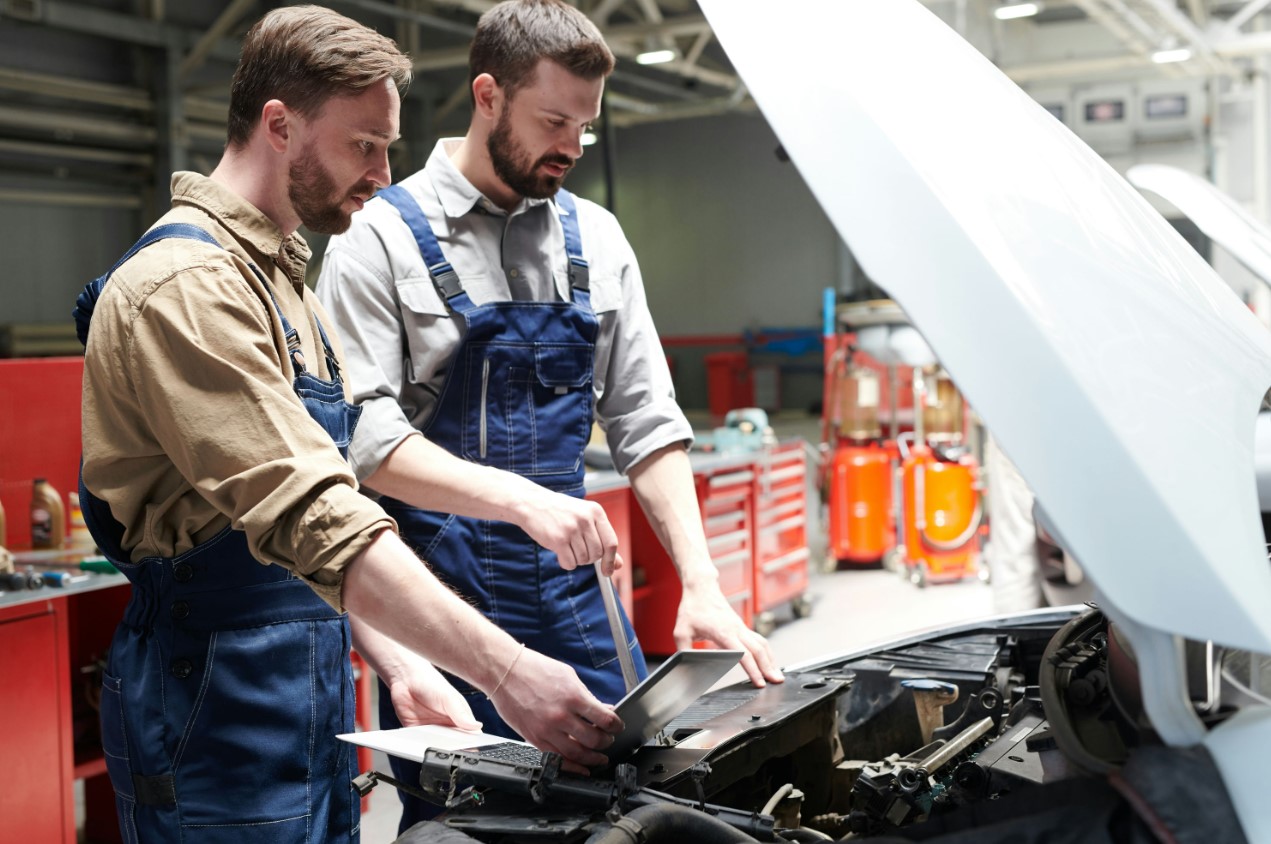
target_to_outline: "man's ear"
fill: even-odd
[[[263,133],[266,141],[274,151],[281,153],[287,150],[292,140],[293,120],[295,116],[280,100],[270,99],[262,108],[259,130]]]
[[[500,106],[504,98],[504,92],[492,75],[485,73],[481,73],[472,81],[472,90],[474,98],[474,108],[477,113],[489,120],[495,120]]]

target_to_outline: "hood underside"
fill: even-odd
[[[1271,653],[1271,579],[1254,491],[1254,416],[1271,382],[1271,335],[1184,240],[1111,168],[940,20],[914,0],[842,3],[825,0],[787,0],[776,15],[765,0],[700,0],[714,31],[795,165],[864,270],[904,308],[1031,486],[1063,540],[1110,602],[1143,626],[1231,646]]]

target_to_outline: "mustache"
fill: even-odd
[[[374,183],[367,182],[355,185],[349,192],[348,196],[360,196],[371,197],[376,193],[377,189]]]

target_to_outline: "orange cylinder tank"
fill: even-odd
[[[878,562],[894,543],[894,528],[892,522],[892,465],[890,453],[878,444],[860,445],[841,444],[835,451],[830,472],[829,508],[830,552],[835,560],[862,563]]]
[[[903,481],[903,514],[904,564],[912,582],[921,586],[930,581],[955,580],[977,574],[979,553],[978,530],[981,518],[981,501],[977,486],[977,468],[973,460],[966,458],[958,462],[940,461],[926,445],[912,447],[902,465]]]

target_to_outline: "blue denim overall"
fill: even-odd
[[[151,557],[132,565],[121,545],[123,530],[105,503],[88,492],[81,479],[79,490],[87,523],[99,547],[132,582],[132,596],[111,644],[101,697],[102,741],[125,842],[241,843],[248,842],[357,842],[360,803],[351,786],[357,756],[334,735],[354,731],[349,623],[285,567],[260,564],[249,552],[244,533],[230,528],[174,559]],[[274,301],[296,370],[295,389],[308,411],[345,455],[361,409],[346,404],[335,358],[325,332],[318,326],[333,381],[321,380],[305,368],[297,334]],[[120,262],[161,237],[186,237],[216,244],[203,230],[181,224],[149,231]]]
[[[449,366],[436,407],[421,432],[431,441],[465,460],[517,473],[555,491],[578,497],[585,496],[583,454],[592,426],[592,372],[598,321],[591,308],[587,262],[583,257],[574,197],[562,189],[557,195],[569,264],[573,302],[502,301],[475,306],[442,252],[426,216],[406,190],[395,185],[377,194],[395,207],[414,234],[431,277],[449,308],[464,320],[465,332]],[[398,522],[403,535],[443,581],[478,607],[492,621],[527,646],[571,665],[588,689],[604,702],[616,702],[626,693],[595,572],[590,565],[563,571],[556,558],[515,525],[421,510],[388,498],[380,502]],[[517,737],[484,696],[458,678],[451,678],[489,733]],[[384,728],[399,726],[386,686],[380,685],[380,726]],[[419,765],[391,758],[397,778],[417,784]],[[628,641],[641,678],[647,673],[640,648],[624,615]],[[424,815],[412,816],[413,799],[402,793],[406,805],[403,830]]]

